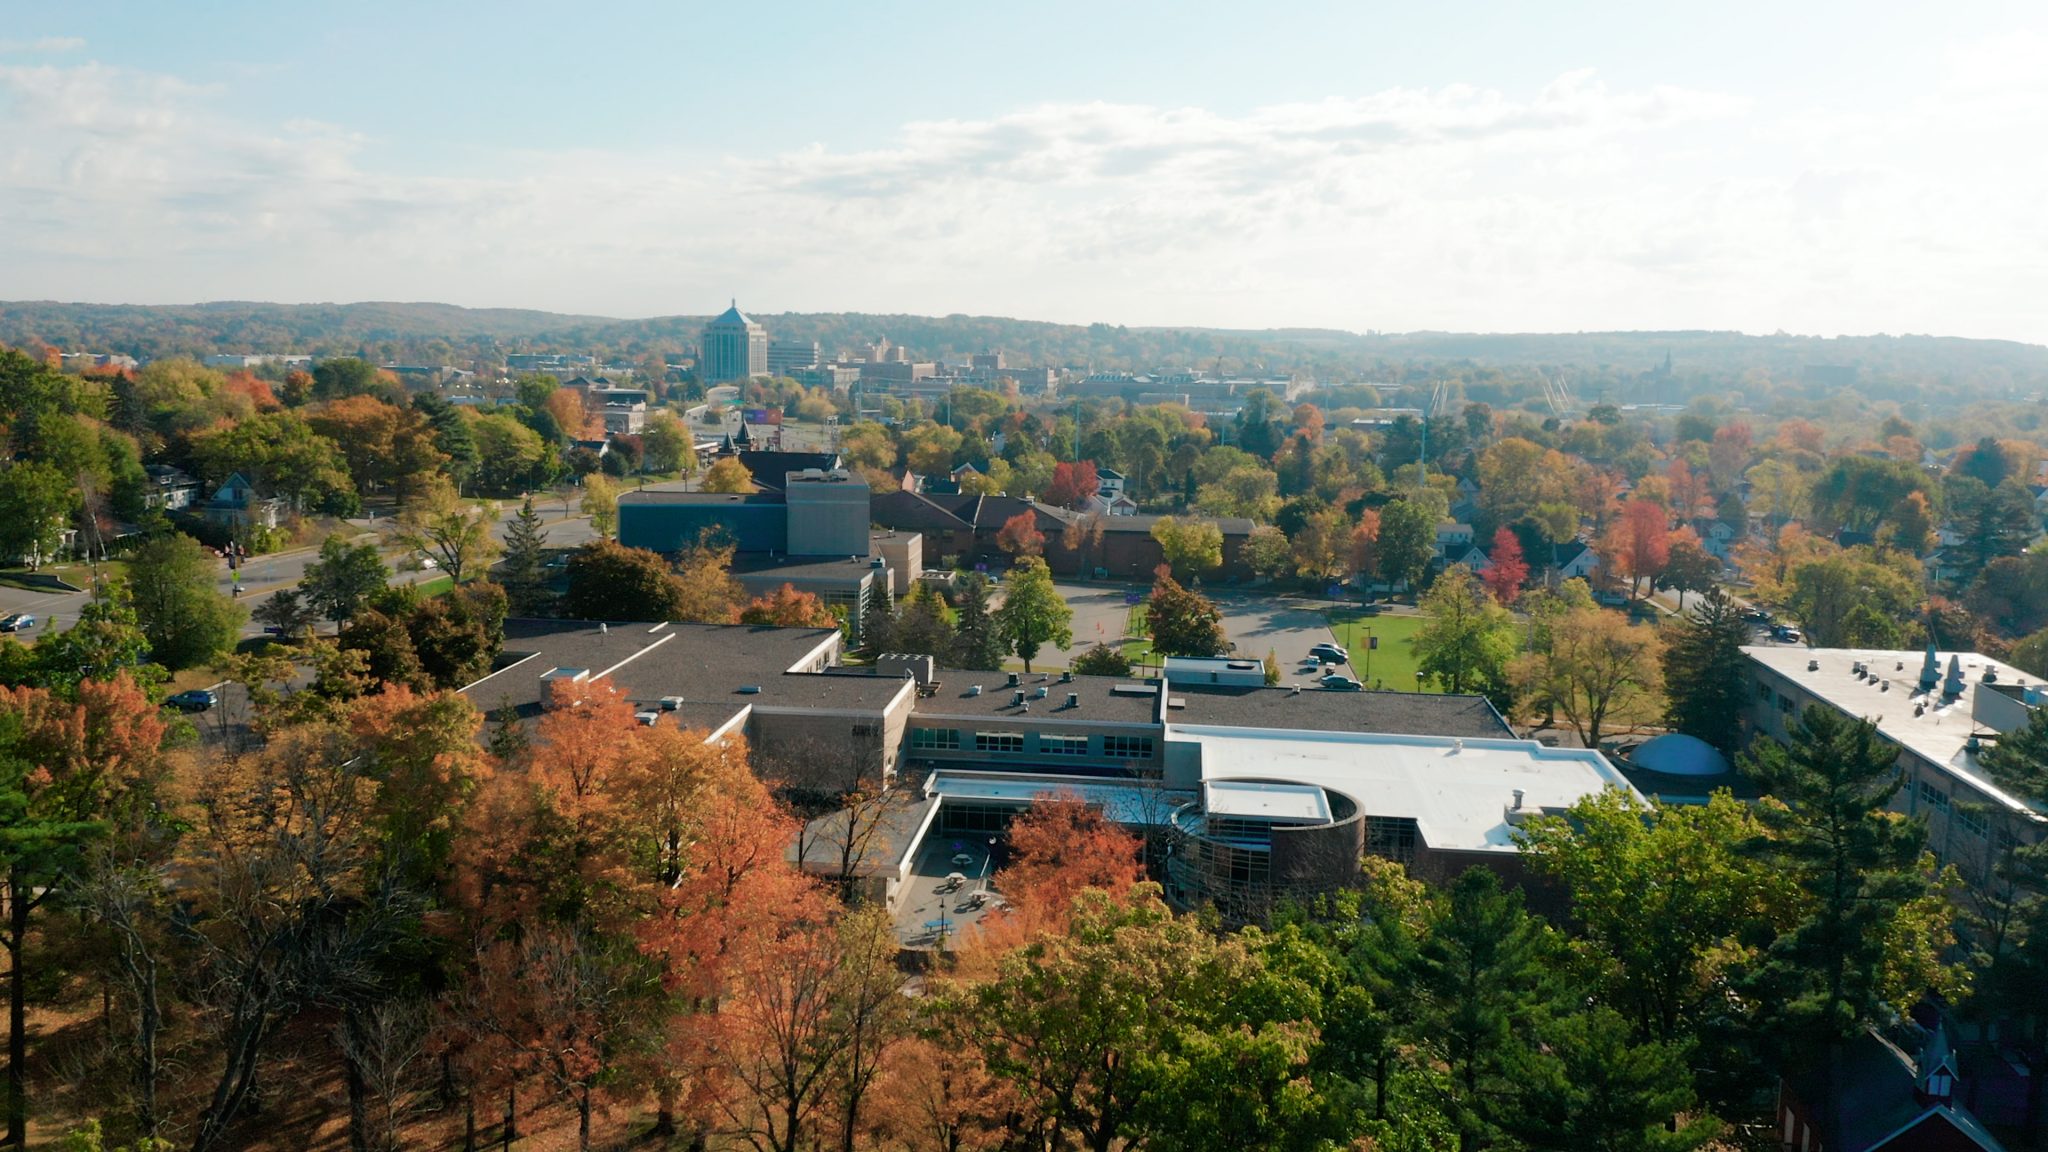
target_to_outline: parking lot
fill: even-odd
[[[1068,666],[1072,658],[1099,642],[1114,647],[1123,637],[1129,607],[1126,601],[1127,594],[1137,589],[1120,585],[1097,585],[1060,583],[1055,586],[1074,613],[1071,625],[1074,640],[1073,645],[1066,654],[1049,648],[1041,652],[1034,664],[1057,668]]]
[[[1284,668],[1292,670],[1317,644],[1336,642],[1322,610],[1274,597],[1242,595],[1216,596],[1217,604],[1224,614],[1223,622],[1226,638],[1235,645],[1234,654],[1262,660],[1269,651],[1273,652]]]

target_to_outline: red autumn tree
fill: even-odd
[[[1631,595],[1640,595],[1642,582],[1656,578],[1669,560],[1670,531],[1667,510],[1652,501],[1632,498],[1623,508],[1602,539],[1598,550],[1604,562],[1616,573],[1630,579]]]
[[[1139,840],[1108,819],[1101,810],[1068,791],[1041,796],[1011,824],[1009,843],[1011,859],[998,876],[997,886],[1032,924],[1047,927],[1064,924],[1074,896],[1086,888],[1101,888],[1119,896],[1143,878]]]
[[[1695,471],[1683,458],[1672,460],[1666,470],[1666,478],[1669,489],[1673,514],[1682,521],[1698,515],[1701,508],[1710,502],[1711,486],[1708,476]]]
[[[1039,556],[1042,552],[1046,536],[1036,526],[1036,513],[1029,511],[1021,512],[1005,521],[997,536],[998,547],[1013,558],[1019,559],[1029,556]]]
[[[800,591],[786,583],[773,594],[752,599],[740,612],[739,623],[748,625],[799,628],[822,628],[837,627],[838,620],[815,594]]]
[[[1377,509],[1367,508],[1360,513],[1359,521],[1353,529],[1350,538],[1350,558],[1353,571],[1364,575],[1368,583],[1378,568],[1378,540],[1380,529],[1380,515]]]
[[[1092,461],[1058,462],[1042,498],[1047,504],[1069,509],[1081,509],[1099,491],[1100,483],[1097,465]]]
[[[1512,604],[1528,576],[1529,570],[1519,539],[1514,532],[1505,526],[1497,528],[1488,551],[1489,568],[1482,574],[1482,579],[1498,601],[1503,604]]]

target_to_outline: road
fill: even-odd
[[[308,566],[319,558],[317,546],[251,558],[239,572],[244,593],[239,600],[253,611],[279,589],[298,585]],[[0,615],[28,613],[37,617],[36,629],[22,637],[28,640],[48,630],[62,630],[74,624],[90,598],[87,592],[38,591],[0,585]],[[574,494],[565,502],[552,493],[535,503],[546,524],[546,545],[551,549],[576,548],[595,538],[588,519],[576,511]],[[399,570],[402,551],[388,548],[382,550],[386,563],[394,568],[393,582],[410,583],[433,579],[439,572]],[[515,501],[502,501],[494,534],[502,543],[520,505]],[[367,537],[389,526],[389,517],[350,520],[349,525]],[[232,596],[236,576],[222,564],[216,579],[217,591]],[[261,626],[251,623],[242,630],[245,637],[261,634]]]

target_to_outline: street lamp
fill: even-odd
[[[1414,674],[1416,682],[1416,691],[1419,695],[1422,691],[1422,686],[1426,674],[1422,671],[1418,670]]]

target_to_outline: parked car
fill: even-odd
[[[1347,691],[1360,691],[1364,688],[1360,681],[1349,676],[1339,673],[1331,673],[1321,677],[1319,682],[1322,688],[1330,690]]]
[[[1319,662],[1326,663],[1345,664],[1349,662],[1348,650],[1334,643],[1319,643],[1311,648],[1310,656]]]
[[[1787,643],[1803,643],[1803,634],[1798,628],[1782,625],[1772,627],[1772,636],[1779,641]]]
[[[28,630],[35,625],[36,619],[33,615],[22,613],[15,613],[0,619],[0,632],[12,633]]]
[[[191,713],[204,712],[216,706],[219,702],[218,694],[209,689],[194,689],[175,694],[167,699],[166,704],[181,711]]]

